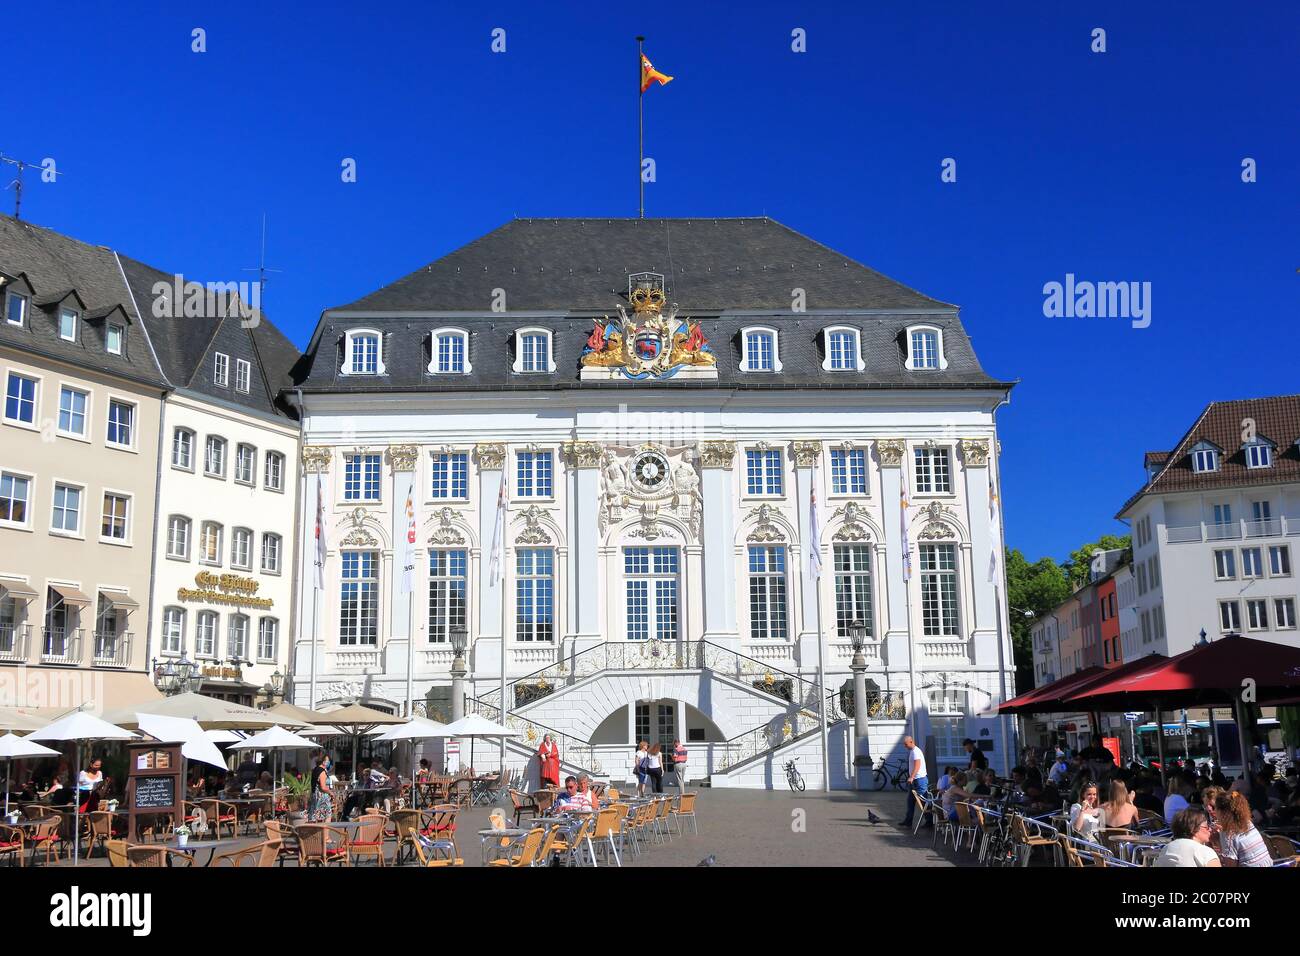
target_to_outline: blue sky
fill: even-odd
[[[1030,557],[1061,556],[1116,526],[1110,517],[1141,481],[1142,451],[1171,447],[1207,401],[1298,391],[1296,318],[1300,292],[1300,126],[1297,122],[1300,6],[1281,3],[819,3],[812,12],[797,4],[461,4],[231,3],[10,4],[6,53],[8,114],[0,151],[32,161],[53,156],[64,175],[54,186],[29,180],[24,218],[197,279],[238,279],[257,262],[261,214],[269,224],[267,312],[302,347],[323,308],[346,303],[517,216],[635,215],[635,34],[648,35],[647,53],[676,82],[647,94],[647,153],[657,159],[658,181],[647,188],[648,216],[769,215],[939,299],[959,303],[979,356],[992,375],[1023,381],[1000,416],[1008,539]],[[1151,327],[1135,330],[1127,320],[1044,318],[1042,285],[1070,273],[1087,280],[1151,282]],[[207,53],[190,52],[192,28],[207,30]],[[1107,30],[1107,53],[1090,52],[1092,28]],[[357,159],[358,182],[341,182],[342,158]],[[1257,160],[1258,182],[1241,182],[1243,158]],[[957,182],[940,182],[940,163],[955,158]],[[506,53],[491,53],[491,30],[506,30]],[[807,53],[791,52],[793,29],[806,30]]]

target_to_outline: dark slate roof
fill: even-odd
[[[496,288],[505,289],[507,310],[609,311],[625,300],[628,274],[649,271],[665,275],[669,298],[702,314],[732,310],[790,310],[793,287],[806,289],[808,310],[868,308],[899,311],[955,308],[913,290],[769,218],[697,219],[577,219],[516,219],[415,272],[338,309],[398,312],[416,310],[489,311]]]
[[[313,338],[301,387],[306,391],[381,391],[630,387],[628,381],[581,382],[579,359],[596,315],[614,315],[617,305],[627,306],[628,274],[643,272],[665,273],[669,300],[679,305],[679,316],[697,318],[718,359],[716,380],[679,377],[645,383],[650,387],[836,388],[903,387],[1010,387],[982,371],[954,306],[924,296],[769,219],[517,219],[409,276],[345,306],[325,312]],[[345,332],[362,327],[378,328],[384,335],[385,376],[340,376]],[[470,331],[470,375],[429,374],[432,328],[460,326]],[[541,326],[553,330],[555,373],[513,374],[515,328]],[[942,328],[948,367],[941,371],[906,371],[904,329],[920,323]],[[741,373],[740,330],[752,324],[778,329],[781,373]],[[860,330],[864,372],[824,372],[823,328],[845,324]],[[804,288],[808,313],[791,313],[791,289]],[[491,313],[493,289],[505,289],[507,312]],[[455,318],[430,317],[427,313],[457,313]]]
[[[1122,517],[1144,495],[1171,492],[1195,491],[1300,482],[1300,394],[1252,399],[1212,402],[1207,406],[1171,452],[1158,473],[1123,505],[1116,517]],[[1243,424],[1246,419],[1254,420],[1256,435],[1274,443],[1273,465],[1268,468],[1247,468],[1242,442]],[[1210,442],[1222,450],[1217,471],[1197,473],[1193,471],[1191,451],[1202,441]]]
[[[160,388],[166,384],[154,360],[112,249],[94,246],[8,216],[0,215],[0,271],[11,277],[23,276],[34,292],[27,322],[22,329],[0,320],[0,344],[88,369]],[[74,291],[88,311],[79,324],[78,342],[67,342],[58,335],[57,311],[41,308],[39,302],[56,303],[65,300]],[[98,321],[119,305],[129,321],[123,355],[112,355],[105,348],[106,323]]]

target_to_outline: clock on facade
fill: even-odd
[[[638,455],[633,463],[632,476],[636,483],[647,490],[654,490],[660,487],[669,474],[669,466],[667,460],[662,454],[652,451],[647,451]]]

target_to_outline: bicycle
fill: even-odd
[[[787,762],[784,766],[788,784],[792,791],[801,792],[805,790],[806,784],[796,765],[797,758]]]
[[[897,765],[890,763],[882,757],[879,763],[874,769],[873,780],[874,789],[878,791],[883,790],[891,782],[898,790],[905,791],[910,790],[910,784],[908,780],[908,771],[906,765],[901,764]]]

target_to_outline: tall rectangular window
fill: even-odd
[[[788,639],[785,547],[776,546],[752,546],[748,548],[750,631],[751,640],[783,640]]]
[[[465,359],[465,338],[459,334],[445,334],[439,336],[437,341],[438,357],[438,373],[464,373]]]
[[[911,345],[912,367],[916,369],[936,369],[940,367],[938,333],[930,330],[918,330],[911,333]]]
[[[1266,630],[1268,626],[1268,601],[1261,599],[1246,600],[1247,624],[1249,630]]]
[[[1236,578],[1236,568],[1235,551],[1231,549],[1214,550],[1215,568],[1215,575],[1217,580],[1230,580]]]
[[[914,449],[915,476],[914,491],[920,494],[947,494],[952,492],[950,450],[946,447],[919,447]]]
[[[248,616],[241,614],[232,614],[229,619],[228,626],[228,642],[227,647],[229,656],[242,661],[248,659],[250,622]]]
[[[432,454],[430,460],[431,488],[431,498],[435,500],[466,500],[468,496],[468,453],[450,453],[448,454]]]
[[[378,620],[378,553],[373,551],[345,551],[342,555],[342,578],[340,598],[340,629],[339,644],[347,646],[377,646]]]
[[[26,320],[28,297],[22,294],[11,292],[8,297],[6,318],[11,325],[23,326]]]
[[[60,390],[60,398],[58,428],[60,433],[80,437],[86,437],[86,416],[88,397],[86,392],[63,385]]]
[[[773,371],[775,367],[774,356],[775,358],[774,337],[771,332],[751,332],[746,335],[746,369],[750,371]]]
[[[351,369],[353,373],[362,374],[377,374],[378,366],[379,344],[378,335],[357,335],[352,338],[352,358]]]
[[[222,558],[222,540],[223,530],[222,525],[211,521],[202,523],[200,533],[199,562],[207,564],[220,565]]]
[[[77,338],[78,315],[75,311],[68,309],[61,309],[59,325],[60,337],[65,340],[75,342]]]
[[[237,391],[246,394],[250,392],[251,380],[251,365],[249,361],[241,359],[236,360],[236,383],[235,387]]]
[[[1259,547],[1253,548],[1243,548],[1241,552],[1242,562],[1242,578],[1260,578],[1264,576],[1262,557],[1262,552]]]
[[[1295,598],[1278,598],[1274,600],[1275,625],[1279,629],[1296,629]]]
[[[629,640],[644,640],[652,638],[671,641],[677,637],[679,616],[678,603],[680,563],[678,548],[673,547],[631,547],[624,550],[627,636]]]
[[[247,570],[251,568],[252,531],[246,528],[234,528],[232,532],[232,540],[231,563],[232,568]]]
[[[4,416],[6,420],[31,425],[35,424],[35,412],[38,384],[37,380],[11,371],[8,376],[6,390],[5,411]]]
[[[381,456],[377,454],[345,455],[344,488],[344,499],[350,501],[376,501],[380,499]]]
[[[161,653],[169,655],[179,655],[183,652],[186,611],[177,607],[169,607],[164,610],[160,649]]]
[[[59,483],[54,488],[53,509],[51,523],[52,530],[75,534],[80,531],[81,489]]]
[[[135,406],[129,403],[116,400],[110,400],[108,412],[108,425],[107,440],[109,444],[125,447],[130,447],[133,443],[134,414]]]
[[[554,559],[552,550],[544,549],[523,548],[516,551],[516,640],[523,642],[554,641]]]
[[[467,627],[466,604],[467,584],[467,552],[461,549],[431,551],[429,555],[428,636],[429,642],[448,642],[451,627]]]
[[[195,652],[197,657],[213,658],[216,656],[218,619],[217,613],[209,611],[201,611],[196,617]]]
[[[280,573],[281,559],[281,536],[271,533],[263,533],[261,553],[261,568],[263,572],[276,574]]]
[[[245,484],[255,484],[255,473],[256,449],[252,446],[240,443],[237,447],[236,462],[234,477],[235,481]]]
[[[840,330],[829,333],[829,362],[831,370],[856,370],[858,365],[856,337],[852,332]]]
[[[860,544],[844,545],[836,544],[834,550],[837,635],[841,640],[851,639],[851,625],[860,620],[866,627],[866,637],[874,637],[874,616],[873,612],[871,546]]]
[[[1241,629],[1240,609],[1238,601],[1220,601],[1219,606],[1221,632],[1235,632]]]
[[[278,619],[269,617],[263,617],[259,620],[257,656],[260,661],[275,661],[277,656],[278,640]]]
[[[867,493],[866,462],[865,451],[860,449],[832,449],[830,453],[831,473],[831,494],[863,494]]]
[[[958,610],[957,589],[956,554],[954,545],[920,545],[921,590],[923,634],[928,637],[956,637],[960,634]]]
[[[539,497],[548,498],[553,496],[553,457],[550,451],[521,451],[516,453],[516,466],[517,472],[516,497]]]
[[[225,470],[226,441],[218,436],[209,436],[205,443],[205,457],[204,470],[207,475],[224,478]]]
[[[544,372],[549,370],[549,359],[548,336],[542,333],[526,333],[520,336],[521,356],[521,370],[525,372]]]
[[[229,380],[229,359],[227,355],[223,353],[215,353],[213,378],[214,384],[219,387],[227,387]]]
[[[119,355],[122,353],[122,349],[124,334],[124,330],[122,326],[117,324],[108,324],[106,332],[106,348],[109,353]]]
[[[1269,566],[1270,576],[1277,577],[1290,576],[1291,570],[1289,546],[1285,545],[1269,546]]]
[[[1232,523],[1232,509],[1230,504],[1226,503],[1213,505],[1213,510],[1214,524],[1219,525],[1227,525]]]
[[[283,491],[284,469],[285,458],[283,454],[269,450],[265,456],[264,485],[267,490],[278,491]]]
[[[129,531],[129,497],[123,495],[106,492],[103,498],[102,537],[120,541],[126,541]]]
[[[783,494],[783,484],[781,464],[781,452],[777,450],[750,449],[746,451],[746,486],[747,494],[752,496],[759,495],[779,496]]]
[[[174,515],[169,517],[167,537],[167,557],[188,560],[189,556],[189,542],[191,523],[189,519],[182,516]]]

